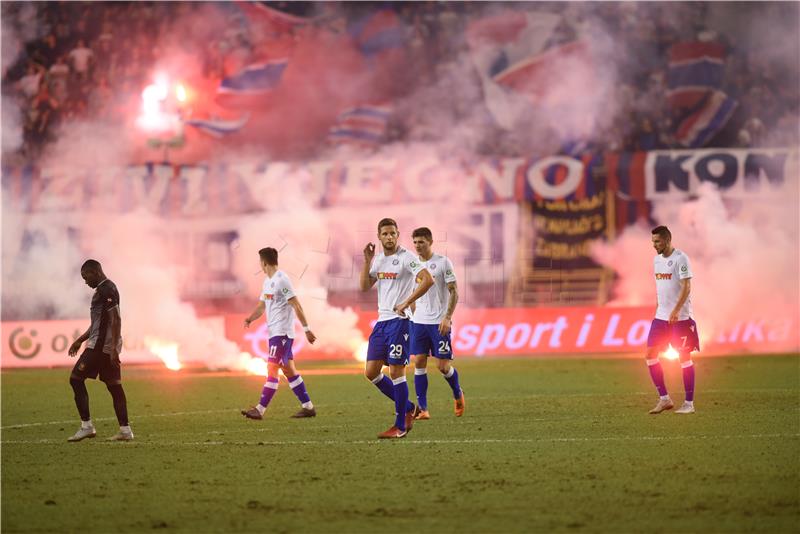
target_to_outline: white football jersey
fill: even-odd
[[[654,269],[657,293],[657,308],[655,318],[663,320],[669,320],[670,315],[678,301],[681,288],[681,280],[692,278],[692,273],[688,256],[675,248],[669,258],[659,254],[654,257]],[[680,310],[678,316],[678,320],[692,319],[691,293]]]
[[[292,306],[287,301],[295,296],[290,280],[286,274],[279,270],[271,277],[266,277],[263,283],[260,300],[265,302],[265,310],[267,317],[267,325],[270,337],[281,336],[287,336],[293,339],[294,335],[295,312]]]
[[[422,266],[428,270],[434,281],[434,285],[416,301],[416,308],[412,319],[415,324],[440,324],[446,313],[449,300],[449,293],[447,285],[452,282],[457,282],[452,263],[447,257],[434,253],[430,259],[426,261],[418,258]]]
[[[404,301],[414,291],[416,275],[424,268],[417,258],[407,250],[399,246],[394,254],[387,256],[382,252],[377,253],[373,259],[369,273],[370,277],[377,279],[378,303],[378,322],[402,317],[394,312],[394,307]]]

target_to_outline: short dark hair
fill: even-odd
[[[269,265],[278,265],[278,251],[274,248],[270,247],[266,247],[259,250],[260,259]]]
[[[395,220],[390,218],[384,218],[379,221],[378,226],[378,232],[380,232],[381,228],[385,226],[394,226],[395,228],[399,228]]]
[[[416,229],[412,233],[412,239],[418,237],[422,237],[432,242],[432,233],[430,229],[426,227],[421,227]]]
[[[654,228],[653,227],[652,234],[657,235],[662,238],[671,241],[671,233],[669,229],[665,226],[661,225]]]
[[[94,259],[88,259],[81,265],[81,271],[102,271],[102,268],[100,262]]]

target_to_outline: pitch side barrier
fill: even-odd
[[[460,356],[492,357],[507,356],[618,354],[641,355],[646,343],[653,307],[526,308],[460,309],[453,324],[452,341],[454,351]],[[65,321],[27,321],[2,323],[2,368],[71,366],[75,361],[67,356],[68,345],[86,328],[85,320]],[[717,325],[699,318],[702,354],[772,353],[800,351],[798,317],[745,318],[725,325]],[[242,351],[264,358],[268,352],[268,334],[264,325],[246,330],[242,328],[243,314],[203,319],[212,331],[237,343]],[[312,348],[303,343],[302,328],[297,324],[295,355],[306,360],[356,360],[356,354],[341,350],[323,338]],[[125,346],[122,357],[125,363],[160,363],[159,359],[148,351],[142,341],[148,333],[123,332]],[[357,325],[363,337],[355,340],[338,340],[338,346],[355,346],[366,341],[377,314],[363,312],[358,314]],[[182,353],[178,348],[179,358],[184,363],[198,362],[196,355]]]

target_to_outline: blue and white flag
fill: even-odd
[[[184,123],[197,129],[202,132],[217,138],[221,138],[227,135],[240,131],[249,120],[249,114],[246,114],[239,119],[233,120],[223,120],[215,118],[207,119],[192,119],[184,121]]]

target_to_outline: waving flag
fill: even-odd
[[[221,104],[233,107],[249,105],[273,91],[279,84],[284,71],[288,64],[288,59],[282,58],[249,65],[236,74],[223,79],[217,90],[217,98]]]
[[[725,51],[723,45],[713,42],[679,42],[669,49],[669,63],[667,79],[669,103],[676,108],[683,108],[692,107],[705,98],[710,91],[721,88],[724,74],[725,58]]]
[[[307,2],[292,2],[285,5],[286,9],[278,9],[260,2],[254,1],[240,1],[236,0],[235,4],[245,16],[247,21],[250,26],[256,28],[259,33],[271,33],[276,34],[291,31],[297,27],[310,23],[312,18],[296,13],[291,12],[287,9],[294,9],[294,11],[303,11],[311,4]]]
[[[392,110],[391,106],[384,104],[365,104],[343,111],[339,116],[335,125],[330,129],[328,137],[330,143],[336,145],[377,146],[385,141]]]
[[[407,40],[407,31],[403,26],[399,17],[395,12],[389,9],[382,9],[359,18],[349,24],[347,30],[359,50],[366,56],[370,57],[390,50],[403,48]]]
[[[249,120],[249,114],[246,114],[238,120],[224,120],[213,118],[205,120],[195,119],[185,120],[184,123],[193,127],[209,135],[217,138],[221,138],[227,135],[240,131]]]
[[[682,145],[691,148],[699,148],[705,146],[727,123],[733,114],[738,104],[735,99],[731,98],[721,91],[707,92],[705,99],[698,104],[695,111],[691,112],[682,120],[678,123],[675,137]]]
[[[481,78],[486,105],[499,125],[507,129],[512,127],[522,112],[533,104],[551,107],[564,105],[570,94],[562,90],[564,80],[591,70],[588,44],[582,40],[563,43],[552,38],[562,19],[559,15],[549,13],[506,11],[473,21],[467,28],[467,38],[473,63]]]

